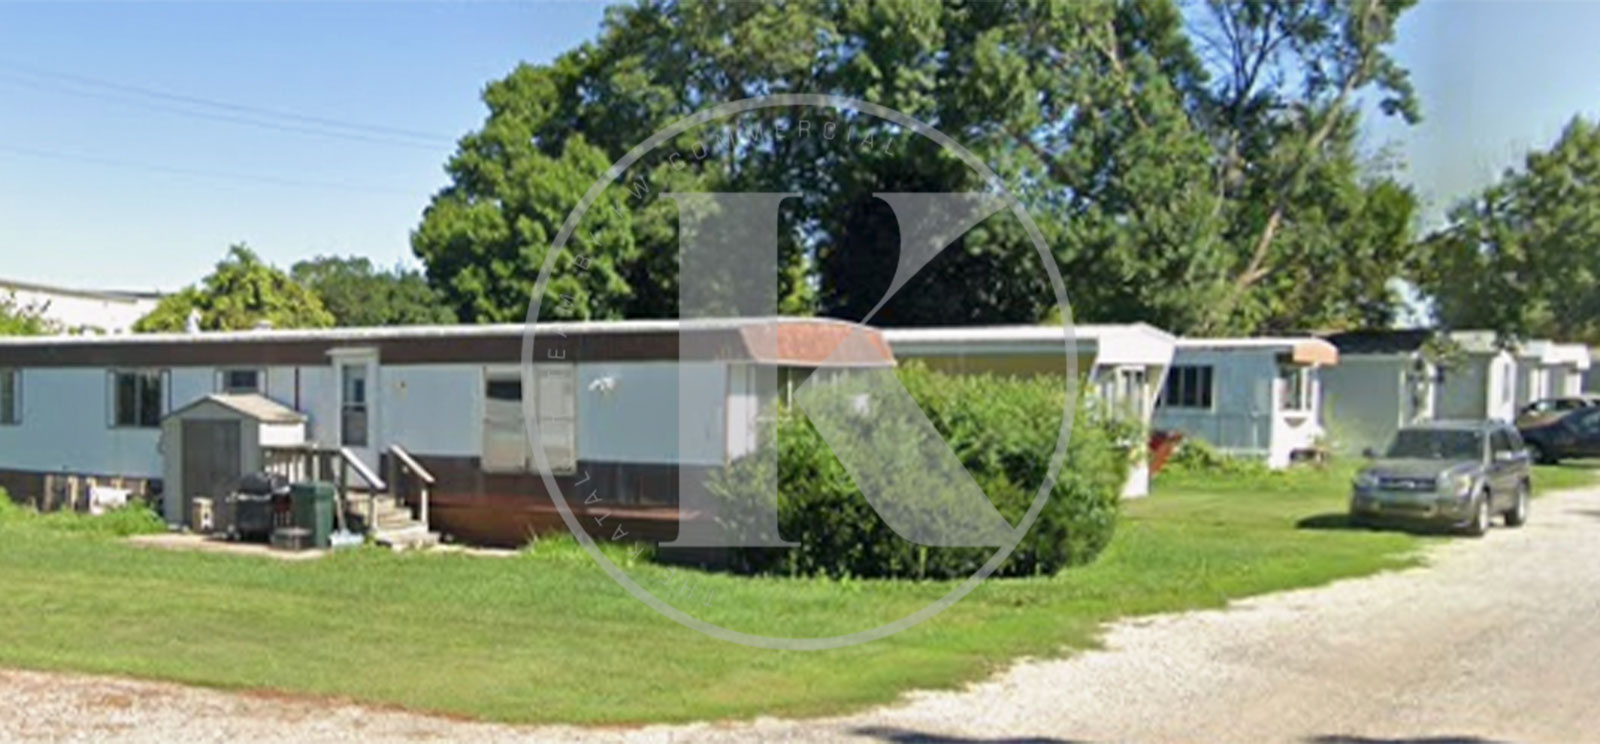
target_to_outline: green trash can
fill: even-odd
[[[303,482],[292,484],[290,492],[293,525],[310,531],[309,539],[310,547],[317,548],[327,548],[330,544],[330,537],[334,529],[335,485],[327,482]]]

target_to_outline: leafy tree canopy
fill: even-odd
[[[591,182],[625,153],[668,124],[714,104],[782,92],[826,92],[878,103],[908,114],[950,135],[992,168],[1029,209],[1063,275],[1077,320],[1145,320],[1183,333],[1362,324],[1393,311],[1390,280],[1408,269],[1413,198],[1397,181],[1377,175],[1356,149],[1357,96],[1375,94],[1389,113],[1415,119],[1416,103],[1405,74],[1387,54],[1397,20],[1412,0],[1214,0],[1184,10],[1172,1],[931,3],[806,0],[782,4],[651,0],[610,9],[601,36],[541,66],[522,65],[484,90],[489,115],[482,128],[465,136],[446,167],[452,182],[433,199],[411,241],[431,280],[464,321],[522,319],[549,245]],[[756,112],[682,135],[631,167],[594,203],[553,272],[540,309],[544,317],[605,318],[676,316],[678,213],[669,191],[795,192],[779,219],[782,310],[866,320],[896,273],[899,225],[878,192],[969,192],[986,187],[968,167],[930,141],[860,113],[797,109]],[[885,325],[1037,321],[1056,304],[1040,259],[1019,222],[1002,212],[959,238],[870,320]]]
[[[317,295],[338,326],[349,327],[443,324],[455,323],[456,316],[437,292],[430,287],[419,272],[399,267],[389,270],[377,270],[368,258],[320,256],[292,265],[290,277]]]
[[[244,330],[256,328],[264,321],[276,328],[312,328],[333,326],[334,319],[316,295],[282,271],[265,263],[243,243],[229,247],[227,256],[198,284],[164,297],[155,309],[135,324],[135,332],[183,331],[192,312],[198,311],[201,330]]]
[[[1493,329],[1510,338],[1550,337],[1600,343],[1600,124],[1580,117],[1572,120],[1549,150],[1528,153],[1520,170],[1508,170],[1500,180],[1452,208],[1449,225],[1422,241],[1427,256],[1420,286],[1431,296],[1440,322],[1452,327]]]

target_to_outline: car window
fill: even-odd
[[[1526,446],[1524,441],[1517,430],[1513,429],[1506,429],[1505,432],[1513,451],[1519,452],[1525,450]]]
[[[1498,454],[1512,451],[1512,447],[1510,439],[1507,435],[1506,431],[1502,429],[1495,429],[1491,435],[1490,443],[1492,452]]]
[[[1427,459],[1476,460],[1482,457],[1483,438],[1481,432],[1461,430],[1421,429],[1404,429],[1398,432],[1386,451],[1386,457],[1401,459]]]
[[[1600,409],[1589,408],[1579,413],[1573,415],[1571,418],[1572,425],[1579,431],[1585,433],[1593,433],[1600,432]]]

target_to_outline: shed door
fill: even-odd
[[[192,498],[207,497],[219,500],[234,490],[241,476],[241,423],[236,421],[188,420],[183,422],[182,439],[182,475],[184,511],[181,518],[186,524],[191,513]]]

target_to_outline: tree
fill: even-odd
[[[183,331],[191,314],[198,310],[201,330],[248,330],[266,322],[275,328],[312,328],[333,326],[334,319],[316,295],[280,270],[263,262],[245,244],[235,244],[229,248],[227,255],[201,283],[164,297],[154,310],[135,324],[135,332]]]
[[[15,335],[44,335],[57,331],[56,326],[48,320],[38,308],[21,304],[16,299],[14,293],[0,294],[0,336]]]
[[[1384,234],[1394,226],[1349,224],[1367,217],[1394,217],[1393,211],[1353,208],[1349,199],[1329,210],[1329,198],[1356,185],[1357,96],[1370,90],[1378,96],[1380,111],[1415,123],[1421,115],[1407,72],[1389,54],[1399,18],[1416,0],[1206,0],[1193,32],[1202,55],[1217,75],[1195,93],[1195,113],[1218,150],[1216,181],[1220,208],[1229,212],[1227,237],[1234,245],[1233,278],[1201,328],[1210,333],[1303,327],[1314,320],[1351,321],[1353,317],[1309,318],[1278,305],[1283,299],[1291,309],[1303,285],[1293,275],[1307,267],[1306,259],[1332,258],[1337,266],[1382,256],[1394,259],[1380,271],[1401,271],[1409,238],[1383,251],[1346,254],[1328,240],[1343,233]],[[1321,285],[1366,294],[1363,303],[1373,302],[1371,281],[1350,286],[1327,283],[1339,276],[1319,278]],[[1390,181],[1380,194],[1394,203],[1400,184]],[[1259,286],[1281,272],[1275,288]],[[1376,299],[1381,303],[1389,292],[1382,289]]]
[[[1409,216],[1398,183],[1369,176],[1355,148],[1356,94],[1378,90],[1397,115],[1416,112],[1404,73],[1385,53],[1407,0],[1255,0],[1207,5],[1228,56],[1199,54],[1187,17],[1173,1],[932,3],[807,0],[781,4],[650,0],[609,10],[601,36],[541,66],[522,66],[484,91],[489,114],[481,130],[468,134],[446,167],[452,183],[435,196],[413,238],[413,250],[462,320],[522,319],[549,244],[590,183],[626,152],[672,122],[718,103],[783,92],[825,92],[882,104],[933,125],[990,165],[1036,219],[1080,321],[1148,321],[1178,331],[1288,327],[1308,318],[1350,325],[1380,314],[1413,243],[1385,220]],[[729,120],[714,131],[691,131],[664,146],[696,157],[639,161],[602,194],[554,271],[540,311],[546,317],[602,318],[674,316],[677,309],[677,214],[670,190],[793,192],[780,222],[780,309],[896,325],[1037,321],[1056,303],[1029,236],[1009,213],[992,216],[956,241],[870,319],[894,275],[900,227],[879,192],[966,192],[987,187],[965,164],[932,143],[858,112],[767,110]],[[1366,261],[1365,269],[1329,275],[1320,292],[1307,295],[1289,279],[1306,259]]]
[[[1431,297],[1440,322],[1451,327],[1493,329],[1510,338],[1549,337],[1600,343],[1600,125],[1580,117],[1572,119],[1549,151],[1528,153],[1520,170],[1507,170],[1499,180],[1452,208],[1449,225],[1421,242],[1427,258],[1419,286]]]
[[[441,324],[455,323],[455,315],[436,291],[431,288],[420,273],[400,267],[385,271],[377,270],[368,258],[320,256],[292,265],[290,277],[317,295],[338,326],[353,327]]]

